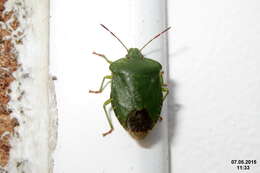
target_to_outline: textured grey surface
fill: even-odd
[[[48,65],[48,39],[48,20],[49,12],[48,0],[39,1],[27,0],[9,0],[6,5],[7,9],[15,9],[19,16],[20,26],[24,31],[23,45],[16,46],[19,56],[19,62],[22,66],[15,74],[16,79],[12,86],[11,100],[9,106],[13,111],[11,115],[18,118],[20,125],[16,128],[17,134],[12,140],[11,156],[6,169],[10,173],[51,173],[51,167],[52,163],[51,159],[51,153],[55,145],[55,126],[53,126],[55,120],[55,111],[52,106],[51,110],[49,103],[55,107],[52,98],[54,98],[49,91],[50,89]],[[21,95],[20,94],[22,90],[24,93],[20,99],[14,99]],[[53,134],[52,138],[49,137]]]

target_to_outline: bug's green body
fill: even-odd
[[[104,85],[105,79],[111,79],[111,91],[110,98],[104,102],[103,107],[110,127],[109,131],[102,135],[105,136],[113,131],[113,125],[107,111],[106,106],[111,103],[116,116],[120,123],[130,134],[132,136],[137,139],[143,139],[155,125],[158,120],[161,119],[160,115],[163,102],[169,91],[168,90],[163,82],[162,70],[161,72],[162,67],[160,63],[154,60],[146,58],[141,54],[141,50],[153,40],[171,28],[169,27],[165,29],[165,30],[158,34],[140,49],[134,48],[127,49],[127,48],[118,37],[102,24],[100,25],[111,33],[124,46],[127,51],[127,55],[125,57],[113,62],[107,59],[105,55],[94,52],[92,53],[102,57],[110,64],[109,68],[113,75],[108,75],[103,78],[99,91],[88,91],[91,93],[101,93],[107,85]],[[167,93],[163,96],[163,92]]]
[[[123,127],[127,130],[133,132],[141,132],[145,133],[152,129],[152,128],[159,119],[163,100],[162,87],[161,88],[160,72],[162,67],[160,63],[151,59],[145,58],[143,56],[138,49],[131,48],[127,56],[118,60],[114,62],[110,65],[110,69],[112,72],[112,79],[111,90],[112,106],[117,117]],[[138,116],[137,114],[141,114]]]

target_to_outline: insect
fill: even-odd
[[[109,68],[112,73],[111,75],[104,76],[98,91],[89,90],[90,93],[101,93],[106,88],[107,84],[111,83],[111,89],[110,98],[103,103],[103,108],[110,127],[110,130],[102,134],[105,136],[111,133],[114,128],[111,119],[108,114],[106,106],[111,103],[116,116],[122,126],[128,131],[130,135],[136,139],[143,139],[161,118],[160,113],[164,101],[169,92],[166,84],[164,84],[162,68],[161,64],[154,60],[144,57],[141,52],[149,43],[170,29],[169,27],[154,37],[144,45],[141,49],[133,48],[128,49],[118,37],[102,24],[100,25],[113,35],[122,45],[127,51],[126,56],[113,62],[108,59],[105,55],[94,52],[92,53],[103,58],[110,64]],[[104,84],[105,80],[110,80],[106,85]]]

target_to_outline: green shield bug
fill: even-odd
[[[136,139],[143,139],[161,118],[160,115],[163,102],[169,92],[169,91],[163,81],[163,72],[161,71],[162,67],[160,63],[154,60],[146,58],[142,55],[141,51],[152,41],[170,29],[169,27],[154,37],[144,45],[141,49],[133,48],[128,49],[118,37],[102,24],[100,25],[111,33],[123,46],[127,51],[127,55],[123,58],[117,60],[113,62],[107,59],[105,55],[94,52],[92,53],[105,59],[110,64],[109,68],[112,74],[104,77],[98,91],[88,91],[91,93],[101,93],[107,85],[103,85],[107,78],[111,84],[111,91],[110,98],[104,102],[103,106],[110,128],[109,132],[103,133],[103,137],[109,134],[114,130],[113,125],[107,111],[106,106],[111,103],[116,116],[122,126],[128,131],[130,135]]]

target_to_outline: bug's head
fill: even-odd
[[[127,55],[125,56],[128,58],[143,58],[143,56],[141,52],[138,48],[130,48],[128,51]]]

